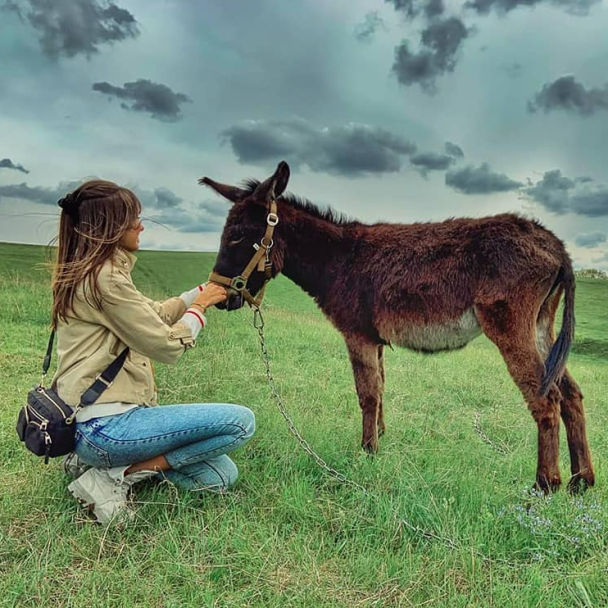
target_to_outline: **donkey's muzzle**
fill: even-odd
[[[215,304],[218,309],[231,311],[232,310],[236,310],[242,308],[244,301],[243,295],[240,293],[235,293],[233,292],[226,301]]]

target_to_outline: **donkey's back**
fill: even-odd
[[[555,235],[536,222],[513,214],[503,214],[489,217],[452,219],[437,223],[356,225],[352,227],[356,251],[351,262],[349,285],[369,299],[372,312],[371,329],[382,341],[413,349],[430,352],[460,348],[482,333],[477,314],[477,307],[521,297],[521,291],[529,289],[528,284],[546,284],[548,290],[558,277],[561,268],[570,263],[563,244]]]

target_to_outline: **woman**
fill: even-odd
[[[67,487],[77,500],[91,509],[99,522],[105,523],[128,514],[127,499],[129,488],[141,479],[161,475],[182,488],[224,491],[236,481],[237,468],[227,454],[248,441],[255,429],[254,414],[245,407],[229,404],[193,404],[156,407],[156,392],[150,358],[166,363],[174,363],[191,347],[206,324],[205,309],[227,299],[225,289],[217,284],[202,285],[161,303],[146,298],[134,287],[130,274],[136,259],[132,253],[139,248],[139,236],[143,229],[139,216],[142,205],[132,192],[109,181],[88,181],[58,202],[62,209],[58,242],[58,261],[54,272],[52,321],[57,333],[58,368],[53,383],[61,397],[70,405],[77,406],[83,393],[126,347],[130,348],[127,357],[115,379],[94,403],[79,410],[76,419],[75,455],[67,458],[67,469],[78,477]]]

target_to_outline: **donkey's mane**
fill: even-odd
[[[329,222],[335,225],[341,226],[354,223],[359,223],[358,221],[348,216],[329,207],[325,209],[321,209],[316,205],[306,198],[300,197],[291,193],[282,194],[282,199],[293,206],[307,214],[319,219]],[[243,188],[247,191],[248,195],[252,194],[260,182],[254,179],[248,179],[243,184]]]

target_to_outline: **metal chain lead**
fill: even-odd
[[[260,308],[258,308],[254,310],[254,326],[257,330],[259,335],[262,355],[265,364],[267,380],[276,404],[281,414],[286,421],[290,431],[295,437],[303,449],[314,459],[317,464],[331,476],[342,483],[349,485],[367,494],[366,488],[351,480],[335,469],[331,467],[315,452],[307,441],[302,437],[291,418],[285,409],[274,383],[274,379],[271,372],[269,358],[265,343],[263,331],[264,323]]]
[[[488,445],[497,452],[502,455],[507,455],[507,451],[501,446],[492,441],[492,440],[483,430],[481,424],[481,411],[477,410],[474,415],[473,425],[475,431],[482,441]]]
[[[289,429],[305,452],[309,454],[322,470],[338,481],[355,488],[363,493],[375,499],[379,498],[359,484],[351,480],[341,473],[327,464],[313,449],[300,433],[286,410],[276,388],[270,367],[270,363],[263,332],[264,322],[260,308],[254,308],[254,315],[253,324],[259,335],[262,355],[266,370],[267,380],[278,409],[287,423]],[[412,524],[401,517],[398,518],[399,523],[422,537],[440,542],[451,549],[457,549],[457,543],[450,538],[441,536]]]

